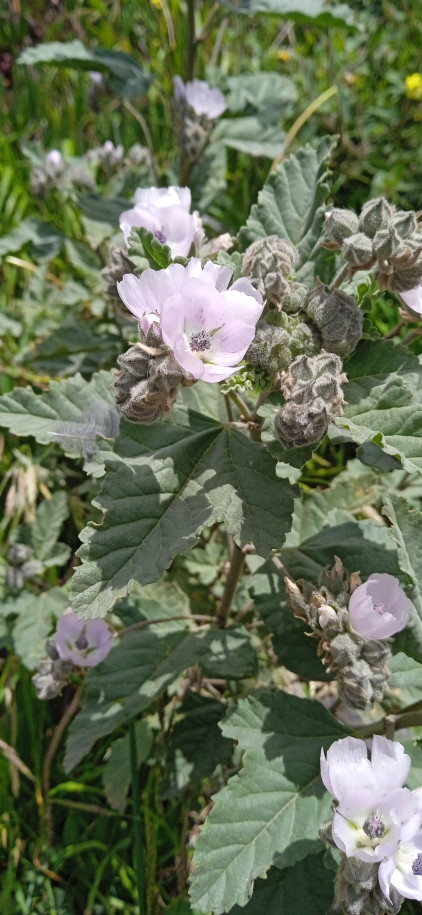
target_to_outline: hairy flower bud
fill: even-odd
[[[407,239],[418,231],[417,217],[413,211],[406,211],[396,210],[396,211],[389,224],[393,226],[398,235],[403,239]]]
[[[344,242],[341,250],[343,256],[348,263],[356,267],[362,268],[371,266],[374,260],[374,257],[370,238],[362,232],[348,237]]]
[[[284,378],[282,386],[287,402],[274,416],[274,431],[277,438],[287,447],[296,447],[317,442],[322,438],[332,418],[342,414],[344,400],[341,383],[346,378],[342,373],[342,363],[338,356],[323,351],[315,356],[299,356],[291,363],[289,374]]]
[[[242,267],[242,273],[249,278],[252,284],[261,294],[263,298],[279,304],[283,296],[290,293],[291,289],[288,279],[298,258],[298,252],[290,242],[273,235],[255,241],[245,252]]]
[[[352,352],[360,338],[362,332],[363,316],[354,299],[342,291],[337,289],[330,290],[327,286],[320,284],[308,295],[305,307],[306,312],[316,325],[321,335],[323,345],[326,350],[342,357]]]
[[[28,545],[21,543],[14,543],[9,547],[8,554],[8,561],[13,565],[17,566],[21,565],[31,558],[33,552],[32,548]]]
[[[347,858],[343,853],[335,883],[335,911],[347,915],[398,915],[403,903],[403,897],[393,887],[389,900],[385,897],[378,883],[378,864],[370,864],[352,856]]]
[[[341,247],[345,239],[359,232],[359,221],[357,215],[351,210],[339,208],[335,208],[325,214],[325,230],[330,240],[331,241]]]
[[[253,365],[257,365],[271,373],[276,373],[287,369],[291,361],[292,356],[289,346],[290,338],[288,332],[282,328],[271,325],[262,320],[258,325],[255,337],[245,355],[245,361]]]
[[[52,699],[61,693],[62,689],[68,682],[69,676],[72,671],[74,666],[72,662],[68,660],[63,660],[59,655],[55,645],[55,639],[53,637],[46,640],[45,648],[47,657],[43,658],[39,663],[37,673],[32,677],[32,681],[39,699],[44,700]]]
[[[290,291],[283,296],[282,304],[283,312],[290,315],[293,315],[303,310],[305,301],[308,294],[308,290],[307,287],[299,283],[290,283]]]
[[[372,239],[380,229],[387,228],[393,213],[393,208],[382,196],[371,200],[364,204],[361,211],[359,219],[359,230]]]
[[[405,251],[405,247],[401,238],[394,226],[390,225],[388,228],[379,230],[374,237],[372,244],[374,254],[375,254],[378,259],[389,259],[400,255]]]
[[[274,421],[274,431],[277,438],[287,447],[298,447],[309,444],[313,444],[321,440],[327,429],[331,417],[322,399],[318,399],[305,410],[302,405],[291,402],[286,404],[282,409],[275,414]]]
[[[146,344],[140,342],[129,347],[128,351],[117,358],[120,369],[115,376],[116,400],[122,413],[128,421],[136,423],[153,423],[171,411],[176,399],[179,385],[189,386],[195,383],[195,379],[183,370],[167,347],[152,347],[147,345],[148,341],[154,338],[153,333],[149,332]]]
[[[134,266],[126,251],[127,250],[114,246],[109,250],[109,264],[101,270],[101,275],[104,281],[105,291],[114,304],[121,306],[121,299],[117,290],[117,282],[121,282],[125,274],[129,273],[133,273]]]

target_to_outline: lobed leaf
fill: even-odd
[[[328,179],[331,174],[328,167],[328,161],[336,142],[331,136],[320,139],[317,148],[308,145],[288,157],[270,175],[268,180],[258,195],[258,203],[253,205],[245,227],[240,230],[239,237],[240,243],[245,247],[259,238],[274,234],[291,242],[299,250],[299,260],[296,267],[298,280],[313,282],[317,273],[322,274],[328,253],[319,244],[323,226],[325,204],[329,191]]]
[[[82,561],[73,578],[73,607],[83,616],[97,616],[106,614],[117,599],[128,594],[133,580],[143,585],[158,580],[177,554],[187,554],[195,543],[202,527],[221,521],[240,547],[253,540],[258,554],[266,557],[273,547],[280,546],[290,525],[294,498],[299,491],[287,481],[277,478],[274,461],[262,446],[252,442],[240,432],[187,409],[178,409],[167,421],[151,426],[143,426],[122,422],[121,434],[107,463],[108,471],[101,492],[95,503],[105,513],[102,526],[91,524],[81,533],[82,546],[79,551]]]
[[[383,512],[388,518],[392,525],[390,529],[391,538],[398,548],[398,561],[401,569],[407,577],[411,587],[408,595],[415,608],[408,626],[400,633],[395,636],[395,645],[409,656],[422,664],[422,543],[421,539],[422,523],[422,512],[410,507],[406,500],[394,492],[385,495]]]
[[[252,891],[254,880],[274,864],[281,867],[291,866],[321,849],[317,828],[329,815],[331,798],[323,788],[319,773],[320,751],[345,734],[345,729],[317,702],[292,696],[280,691],[275,693],[263,692],[240,701],[229,713],[222,725],[223,736],[234,738],[244,751],[242,768],[215,797],[214,807],[205,824],[195,848],[191,893],[192,904],[204,912],[220,913],[229,911],[234,905],[245,906]]]

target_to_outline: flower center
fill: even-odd
[[[416,876],[422,876],[422,853],[419,853],[415,859],[412,864],[412,873]]]
[[[166,236],[159,230],[158,230],[154,232],[154,234],[155,236],[162,245],[166,244]]]
[[[189,342],[190,347],[192,351],[201,352],[205,351],[210,349],[211,345],[211,339],[209,334],[206,331],[202,330],[198,332],[191,335]]]
[[[381,616],[385,613],[386,609],[385,604],[379,603],[381,604],[375,604],[374,603],[373,608],[376,613]]]
[[[385,827],[383,823],[382,818],[378,815],[374,814],[365,820],[362,828],[364,833],[372,840],[382,838],[385,832]]]
[[[76,646],[79,650],[83,650],[87,648],[89,643],[88,642],[87,638],[83,635],[82,635],[76,640],[75,644]]]

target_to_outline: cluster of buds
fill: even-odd
[[[307,322],[305,313],[288,314],[283,311],[279,312],[272,309],[266,313],[265,317],[258,322],[256,335],[245,356],[246,361],[251,365],[255,365],[267,372],[274,378],[278,373],[287,371],[293,360],[299,355],[305,354],[310,355],[319,353],[321,346],[321,339],[317,330]]]
[[[44,568],[43,563],[36,559],[32,558],[33,554],[33,549],[28,545],[20,543],[15,543],[10,546],[8,553],[8,565],[6,571],[6,586],[11,589],[21,589],[24,583],[24,580],[32,578],[42,572]]]
[[[291,363],[288,374],[282,379],[282,389],[287,403],[274,415],[274,429],[276,437],[287,447],[297,447],[318,442],[326,432],[329,423],[333,418],[342,414],[344,401],[341,384],[347,380],[342,371],[342,362],[338,355],[323,351],[313,356],[300,355]]]
[[[335,671],[340,698],[350,707],[367,710],[377,701],[381,701],[388,683],[389,675],[388,663],[391,656],[391,636],[405,627],[408,623],[412,605],[395,578],[389,574],[375,573],[362,585],[356,572],[349,577],[338,557],[333,569],[324,571],[319,589],[315,590],[309,582],[303,581],[296,583],[286,577],[286,591],[293,614],[307,623],[318,642],[317,652],[329,671]]]
[[[75,668],[94,667],[107,657],[113,642],[113,636],[104,620],[100,619],[82,620],[69,608],[58,621],[55,634],[46,640],[46,657],[39,662],[37,673],[31,678],[39,699],[51,699],[60,694],[63,688],[69,681],[70,676]]]
[[[278,308],[282,308],[282,301],[284,297],[290,295],[292,291],[292,273],[299,256],[296,248],[289,242],[275,235],[271,235],[255,241],[245,252],[242,265],[242,274],[250,279],[251,283],[261,294],[266,301],[267,306],[274,305]]]
[[[179,385],[190,386],[196,382],[193,376],[183,370],[175,360],[171,350],[160,343],[151,330],[146,339],[140,330],[141,341],[133,345],[117,359],[120,369],[115,375],[116,401],[122,413],[128,421],[136,423],[152,423],[160,419],[171,411],[176,399]]]
[[[422,901],[422,789],[411,790],[402,787],[409,774],[411,761],[401,744],[376,735],[372,738],[371,759],[368,759],[366,742],[351,736],[334,742],[325,754],[321,751],[321,776],[325,787],[336,800],[332,822],[321,828],[321,838],[340,849],[341,861],[335,885],[336,898],[333,911],[351,915],[397,915],[405,898]]]
[[[340,251],[348,266],[350,278],[358,270],[369,269],[373,270],[381,289],[387,289],[398,293],[415,288],[422,281],[422,232],[415,213],[399,210],[381,197],[369,201],[364,205],[359,218],[353,210],[335,209],[326,214],[325,230],[329,240],[327,247]]]
[[[219,89],[212,89],[207,82],[196,79],[184,83],[179,76],[175,76],[173,81],[174,85],[174,91],[176,122],[180,146],[183,152],[184,159],[192,164],[196,162],[207,145],[216,119],[226,110],[226,103],[223,95]]]
[[[87,153],[87,161],[95,167],[100,167],[107,176],[111,174],[123,163],[124,151],[122,144],[115,145],[111,140],[107,140],[102,146],[94,148]]]
[[[30,176],[31,189],[35,196],[43,199],[49,191],[55,188],[60,192],[67,195],[76,187],[84,188],[91,190],[94,186],[93,178],[83,160],[74,160],[70,162],[65,160],[59,150],[53,149],[46,154],[43,160],[32,166]]]
[[[132,273],[134,269],[134,265],[125,249],[115,246],[111,246],[109,250],[109,261],[106,267],[102,269],[101,274],[104,284],[106,294],[112,303],[121,307],[121,299],[117,290],[117,283],[121,281],[125,274]]]

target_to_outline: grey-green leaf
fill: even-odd
[[[101,48],[91,51],[86,48],[81,41],[76,39],[68,42],[53,42],[41,43],[22,52],[18,59],[17,63],[33,66],[42,64],[91,71],[102,71],[107,75],[111,90],[119,97],[135,98],[145,92],[151,81],[151,77],[147,76],[137,62],[130,56],[120,51],[113,51]]]
[[[344,728],[317,702],[292,696],[280,691],[276,693],[264,692],[241,701],[229,713],[222,726],[223,734],[236,740],[244,751],[242,769],[214,799],[214,807],[206,822],[195,848],[191,895],[192,904],[203,912],[226,913],[235,905],[245,906],[252,891],[254,880],[275,863],[279,868],[294,865],[308,855],[321,850],[317,828],[329,815],[331,799],[320,781],[320,751],[345,734]]]
[[[135,631],[122,638],[110,653],[107,659],[95,668],[89,671],[83,708],[70,727],[65,766],[69,770],[86,754],[97,739],[112,732],[115,728],[146,709],[182,672],[195,663],[199,664],[205,675],[220,678],[243,678],[254,674],[256,670],[256,659],[249,634],[240,627],[223,630],[190,631],[172,624]]]
[[[416,509],[411,508],[404,498],[392,492],[386,495],[383,511],[392,524],[390,531],[391,536],[398,549],[398,561],[401,569],[408,578],[411,588],[408,595],[415,608],[409,624],[402,632],[395,636],[395,646],[422,664],[422,540],[421,536],[422,528],[422,513]]]
[[[83,562],[73,577],[73,607],[83,616],[105,615],[111,608],[115,600],[128,594],[133,580],[143,585],[158,580],[178,553],[187,554],[195,543],[202,527],[221,521],[240,547],[253,540],[259,555],[267,556],[272,548],[280,545],[290,527],[294,497],[299,491],[287,481],[277,478],[274,461],[262,446],[252,442],[242,433],[191,411],[180,409],[172,413],[168,421],[150,426],[143,426],[122,422],[121,433],[108,462],[108,472],[96,504],[105,512],[102,526],[88,525],[81,534],[83,545],[78,552]]]
[[[319,141],[316,147],[307,145],[284,160],[271,175],[259,194],[257,204],[253,205],[245,227],[239,231],[239,242],[245,247],[259,238],[274,234],[291,242],[299,250],[299,260],[297,266],[297,278],[302,281],[313,281],[317,273],[322,274],[328,253],[319,244],[323,227],[324,207],[329,191],[328,181],[330,174],[328,162],[335,144],[333,137],[325,137]]]

